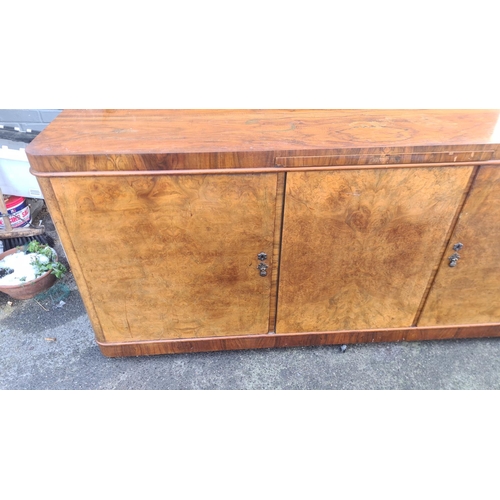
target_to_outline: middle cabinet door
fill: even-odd
[[[283,333],[408,327],[414,325],[426,294],[446,246],[455,219],[464,199],[474,167],[419,168],[386,168],[299,172],[287,172],[279,280],[276,333]]]

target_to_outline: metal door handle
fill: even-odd
[[[261,263],[257,266],[257,270],[258,268],[260,272],[260,276],[264,277],[265,276],[267,275],[267,271],[268,265],[264,264],[265,263]]]
[[[464,245],[460,242],[453,245],[453,250],[456,252],[450,257],[448,257],[449,261],[449,266],[452,267],[456,267],[460,258],[460,256],[457,252],[462,249]]]

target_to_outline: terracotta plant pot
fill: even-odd
[[[49,271],[48,271],[34,280],[29,281],[16,285],[0,285],[0,292],[5,293],[15,299],[29,299],[50,288],[56,282],[56,276]],[[0,260],[4,259],[5,257],[18,251],[17,247],[0,254]]]

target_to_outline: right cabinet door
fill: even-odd
[[[400,168],[297,172],[287,172],[279,280],[276,332],[281,333],[409,327],[415,324],[424,298],[443,254],[455,219],[464,199],[474,167],[451,167],[447,168]],[[454,289],[450,291],[452,298],[458,291]]]
[[[500,168],[487,166],[480,168],[442,260],[439,270],[418,323],[419,326],[440,325],[458,325],[500,322]],[[455,253],[460,257],[453,259],[455,265],[449,266]]]

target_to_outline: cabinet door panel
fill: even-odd
[[[287,174],[278,300],[277,333],[407,327],[413,324],[425,292],[442,256],[451,227],[467,188],[473,167],[451,167],[447,168],[406,168],[318,172],[295,172]]]
[[[443,257],[442,262],[419,321],[419,326],[436,325],[451,325],[500,322],[500,167],[481,167],[458,221],[447,250]],[[457,252],[460,257],[455,267],[450,267],[449,257],[455,253],[453,246],[462,242],[463,248]]]
[[[133,176],[127,177],[73,178],[55,178],[51,181],[96,311],[107,342],[203,337],[268,333],[271,272],[264,277],[259,275],[257,255],[261,252],[267,253],[270,270],[272,265],[275,203],[277,179],[275,174],[254,175]]]

